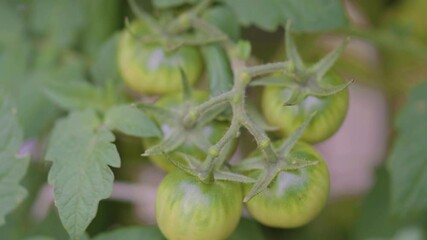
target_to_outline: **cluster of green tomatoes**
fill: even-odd
[[[147,138],[142,140],[145,149],[154,149],[161,143],[163,152],[152,152],[147,154],[154,164],[168,173],[158,188],[156,202],[156,216],[159,227],[164,235],[169,239],[225,239],[235,230],[245,206],[253,218],[266,226],[282,228],[292,228],[302,226],[317,216],[326,203],[329,192],[330,183],[327,165],[318,152],[310,145],[327,139],[337,131],[345,117],[348,105],[348,89],[344,88],[331,94],[324,94],[319,87],[318,95],[308,91],[320,86],[311,86],[315,72],[311,75],[296,66],[292,84],[264,84],[261,100],[262,112],[266,122],[277,130],[273,136],[278,140],[271,143],[279,154],[284,153],[279,151],[285,140],[305,122],[309,116],[316,112],[298,141],[285,156],[290,159],[304,160],[307,166],[280,171],[265,189],[244,203],[244,199],[254,184],[214,179],[208,182],[201,181],[197,176],[193,176],[178,168],[177,164],[190,168],[203,163],[211,146],[220,141],[230,125],[229,119],[220,114],[213,118],[203,118],[191,125],[185,125],[184,120],[190,110],[208,101],[211,97],[208,91],[192,89],[191,97],[183,97],[182,71],[184,72],[188,83],[193,85],[202,77],[205,61],[196,46],[183,46],[171,51],[165,50],[159,43],[143,43],[126,30],[121,37],[119,51],[119,64],[123,79],[131,90],[144,95],[158,95],[159,97],[153,105],[147,105],[148,112],[162,130],[163,138]],[[226,161],[215,167],[228,169],[230,175],[234,172],[252,179],[258,179],[262,173],[259,169],[244,166],[262,166],[262,162],[257,161],[264,155],[260,149],[255,149],[250,155],[235,166],[231,165]],[[328,71],[322,76],[322,86],[340,86],[345,83],[341,78]],[[238,135],[232,141],[228,142],[222,150],[224,155],[229,159],[236,150]],[[132,31],[142,33],[149,31],[141,22],[135,22],[130,25]],[[289,104],[284,104],[284,99],[289,99]]]

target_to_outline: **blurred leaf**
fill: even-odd
[[[226,92],[232,88],[233,84],[233,76],[228,59],[226,54],[220,45],[214,44],[202,46],[202,52],[206,65],[210,90],[212,97],[220,94]]]
[[[59,106],[67,110],[76,110],[88,108],[91,108],[99,110],[103,110],[110,104],[111,100],[108,99],[102,89],[96,87],[87,82],[83,81],[52,81],[45,83],[44,91],[47,97],[48,97]]]
[[[13,108],[8,100],[0,100],[0,149],[0,225],[5,224],[5,216],[13,210],[23,201],[27,194],[27,190],[18,183],[21,181],[27,170],[29,162],[29,157],[26,155],[22,156],[19,152],[23,139],[23,132],[16,116],[16,109]]]
[[[46,159],[53,163],[48,176],[48,182],[54,186],[55,203],[58,209],[60,218],[65,228],[72,238],[80,237],[83,233],[96,214],[99,201],[103,199],[107,198],[111,195],[114,176],[109,166],[114,167],[120,167],[120,159],[116,147],[112,143],[115,139],[111,132],[100,127],[101,123],[95,112],[90,110],[86,110],[72,113],[67,117],[57,122],[52,133],[47,150]]]
[[[106,112],[105,121],[105,125],[110,129],[117,130],[125,134],[133,136],[142,137],[161,137],[162,133],[152,120],[142,111],[135,107],[130,106],[126,105],[121,105],[119,106],[115,106]]]
[[[80,33],[85,24],[84,17],[84,10],[80,1],[70,0],[39,0],[35,1],[31,1],[30,21],[32,29],[36,34],[43,36],[56,46],[63,47],[69,47],[76,43]]]
[[[376,181],[373,187],[368,194],[365,199],[362,206],[360,216],[354,227],[353,238],[357,240],[358,239],[381,238],[387,238],[391,237],[396,227],[396,225],[390,216],[390,190],[389,192],[390,184],[390,176],[384,168],[378,168],[376,175]]]
[[[1,46],[0,44],[0,90],[10,97],[11,100],[18,110],[18,116],[23,128],[26,137],[38,137],[42,135],[58,115],[59,110],[45,95],[43,91],[43,82],[62,80],[61,81],[82,80],[84,67],[81,59],[74,54],[68,53],[61,56],[57,48],[48,44],[36,46],[38,48],[33,48],[30,40],[26,39],[21,39]],[[2,47],[5,48],[1,51]]]
[[[31,237],[25,238],[25,240],[55,240],[54,238],[45,236],[35,236]]]
[[[34,221],[34,213],[35,211],[39,212],[43,210],[34,205],[39,196],[40,191],[45,184],[46,180],[46,167],[41,164],[36,164],[32,161],[29,166],[26,174],[21,182],[22,184],[28,192],[28,194],[24,201],[10,214],[7,215],[6,220],[6,224],[0,226],[0,239],[11,240],[25,239],[28,236],[49,236],[55,239],[68,239],[68,235],[60,222],[56,209],[51,209],[46,217],[40,221]]]
[[[427,81],[414,87],[410,93],[407,103],[402,108],[396,119],[395,125],[398,135],[395,140],[394,145],[388,160],[388,167],[391,178],[391,211],[396,214],[402,217],[411,214],[425,214],[427,209],[427,202],[425,198],[427,195],[427,150],[426,146],[427,140]]]
[[[115,34],[101,45],[95,57],[95,61],[90,70],[91,75],[97,85],[105,85],[106,82],[115,81],[119,81],[121,78],[118,68],[117,57],[118,45],[120,37],[120,34]]]
[[[203,17],[210,23],[214,25],[220,29],[229,36],[232,40],[236,41],[239,39],[240,35],[240,27],[238,21],[229,7],[221,5],[217,6],[215,6],[210,8],[204,13]]]
[[[165,239],[160,231],[157,227],[153,226],[140,226],[136,227],[130,227],[122,228],[107,232],[98,235],[93,238],[93,240],[115,240],[119,239],[134,240],[139,240],[143,239],[152,240],[165,240]]]
[[[26,233],[27,236],[48,236],[54,239],[67,239],[69,238],[67,233],[59,218],[58,213],[53,207],[50,207],[49,211],[42,221],[39,221],[35,224],[34,221],[30,221],[31,224],[27,224],[25,228],[27,232]],[[34,212],[34,207],[36,207],[37,202],[31,202],[32,206],[31,206],[30,210]],[[40,192],[36,192],[34,197],[37,197]],[[43,179],[44,181],[47,175],[43,174]],[[28,217],[32,217],[34,213],[26,216]],[[41,188],[37,190],[41,190]],[[35,200],[39,200],[38,198]],[[42,185],[45,186],[47,185]]]
[[[266,0],[262,1],[262,5],[258,0],[221,0],[232,9],[240,23],[245,26],[254,25],[262,29],[269,31],[274,31],[281,23],[281,17],[279,16],[279,12],[276,5],[273,0]]]
[[[14,6],[8,2],[0,1],[0,46],[7,42],[12,42],[21,37],[24,29],[24,22],[22,17],[17,10],[16,6]]]
[[[238,227],[236,229],[228,239],[229,240],[263,240],[267,239],[263,236],[262,230],[260,224],[256,222],[253,220],[242,217],[240,220]]]
[[[240,23],[247,26],[252,24],[262,29],[269,31],[273,31],[279,26],[284,26],[288,20],[292,21],[292,30],[302,32],[312,32],[330,30],[345,26],[347,21],[342,2],[338,0],[264,0],[261,5],[259,0],[221,0],[233,9]]]
[[[201,0],[153,0],[153,3],[155,7],[160,8],[164,8],[175,7],[184,4],[188,3],[189,4],[194,4],[200,1]]]
[[[25,79],[26,75],[26,71],[28,66],[28,59],[31,53],[32,49],[30,45],[30,42],[24,39],[21,39],[14,41],[14,43],[9,43],[0,45],[0,87],[1,85],[0,91],[3,91],[5,93],[16,92],[21,85]]]
[[[83,47],[85,51],[88,55],[92,55],[97,52],[101,45],[119,28],[123,21],[120,17],[122,2],[124,1],[118,0],[81,0],[84,7],[85,13],[86,24],[84,26],[84,31],[82,35]]]

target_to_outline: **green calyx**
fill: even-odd
[[[215,168],[212,170],[205,170],[206,168],[200,159],[197,159],[192,156],[188,154],[182,153],[177,153],[185,160],[184,164],[172,158],[168,155],[164,156],[178,168],[184,172],[193,176],[197,177],[201,181],[207,184],[209,184],[215,181],[227,181],[243,183],[254,183],[257,181],[254,179],[241,174],[230,171],[227,167],[223,167]]]
[[[133,0],[128,0],[132,10],[136,17],[148,27],[150,31],[149,36],[140,36],[137,32],[133,31],[131,27],[127,25],[127,29],[131,34],[145,43],[152,43],[161,44],[166,51],[173,51],[183,46],[205,45],[211,43],[220,42],[228,39],[227,35],[225,34],[216,27],[199,16],[205,10],[209,7],[210,3],[209,1],[201,1],[201,3],[188,11],[183,12],[179,15],[165,23],[156,19],[143,9]]]
[[[325,80],[325,76],[329,71],[342,53],[345,47],[348,43],[349,39],[344,40],[338,47],[314,64],[309,67],[304,63],[292,38],[290,32],[290,25],[288,24],[287,28],[288,32],[286,35],[286,49],[287,57],[290,62],[284,70],[281,75],[270,76],[255,80],[249,85],[254,86],[276,86],[289,89],[291,90],[290,94],[283,95],[283,104],[286,106],[298,104],[309,96],[322,97],[333,95],[347,88],[354,80],[341,84],[335,85],[330,84]]]
[[[317,161],[313,161],[312,159],[307,159],[296,157],[291,155],[291,150],[297,143],[302,134],[314,116],[316,114],[312,114],[298,129],[281,144],[277,146],[274,146],[274,153],[277,157],[276,161],[266,160],[264,155],[257,155],[249,158],[237,164],[232,166],[232,170],[238,172],[246,172],[255,170],[260,172],[257,179],[249,193],[244,197],[244,202],[246,202],[267,188],[281,171],[297,170],[303,168],[317,164]],[[269,142],[265,144],[271,144]]]

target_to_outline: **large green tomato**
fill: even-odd
[[[270,186],[247,202],[247,207],[251,215],[258,221],[267,226],[283,228],[292,228],[301,226],[307,223],[316,217],[326,204],[329,192],[330,182],[328,169],[326,164],[317,151],[311,146],[305,143],[300,142],[291,150],[291,155],[301,159],[318,161],[318,164],[306,167],[299,170],[285,171],[280,172]],[[243,187],[246,195],[251,189],[252,185],[247,184]],[[254,177],[258,174],[253,171],[250,175]]]
[[[270,124],[279,128],[285,137],[293,133],[313,112],[317,113],[304,132],[301,139],[307,142],[316,143],[326,139],[334,134],[338,130],[346,116],[348,107],[348,88],[336,94],[325,97],[318,97],[310,96],[306,98],[299,104],[291,106],[284,106],[283,97],[290,94],[290,89],[273,86],[268,86],[264,88],[262,96],[262,107],[263,113],[267,120]],[[324,78],[324,83],[335,85],[344,84],[343,80],[337,75],[329,73]]]
[[[152,43],[144,43],[135,36],[130,33],[129,30],[125,30],[122,34],[119,45],[118,62],[122,77],[129,87],[133,90],[137,92],[149,94],[161,94],[180,91],[182,87],[181,80],[180,67],[184,70],[190,83],[195,83],[200,77],[203,66],[202,59],[199,52],[196,48],[184,46],[172,52],[168,52],[160,45]],[[141,36],[145,36],[149,33],[149,29],[141,22],[133,22],[130,27],[130,31]]]
[[[185,162],[183,158],[174,152],[180,152],[188,154],[199,160],[203,160],[206,156],[207,149],[202,149],[191,141],[193,139],[197,140],[203,137],[209,141],[212,145],[219,141],[220,139],[228,129],[228,124],[225,122],[214,121],[202,127],[192,129],[188,129],[185,136],[186,138],[185,142],[173,152],[169,156],[182,163]],[[181,93],[174,94],[161,97],[155,104],[159,106],[173,110],[179,114],[183,107]],[[165,171],[170,172],[176,170],[175,165],[168,160],[164,155],[160,154],[158,155],[149,155],[152,162]],[[166,136],[176,127],[180,124],[179,119],[172,119],[172,121],[167,121],[160,119],[156,119],[160,125],[164,136]],[[201,91],[194,91],[193,94],[195,104],[208,100],[208,96],[207,92]],[[159,138],[143,138],[143,145],[148,148],[157,144],[162,140]],[[226,146],[225,151],[228,153],[226,155],[231,156],[235,149],[238,141],[232,141],[232,143]]]
[[[224,181],[216,181],[210,184],[205,184],[195,177],[184,173],[180,171],[176,171],[166,176],[160,185],[157,191],[156,202],[156,217],[158,225],[163,234],[170,240],[200,240],[204,239],[215,240],[222,240],[227,238],[236,228],[240,218],[242,209],[242,201],[243,197],[241,184],[239,183]]]

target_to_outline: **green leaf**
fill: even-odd
[[[120,167],[120,160],[118,152],[114,144],[112,143],[115,139],[113,134],[109,131],[101,127],[101,123],[96,113],[92,110],[86,110],[84,111],[72,112],[69,116],[57,122],[50,138],[46,156],[46,160],[50,161],[53,163],[48,176],[48,182],[54,187],[55,203],[58,209],[60,218],[65,228],[72,238],[77,238],[81,236],[96,214],[99,201],[103,199],[107,198],[111,195],[114,176],[109,166],[114,167]]]
[[[67,47],[71,46],[77,42],[80,33],[85,25],[85,19],[82,1],[64,0],[38,0],[36,1],[31,1],[30,6],[31,12],[29,10],[31,27],[34,32],[35,33],[46,37],[50,42],[59,47]],[[55,18],[55,22],[51,20]]]
[[[212,96],[215,96],[225,92],[231,89],[233,85],[233,76],[227,56],[225,52],[220,45],[216,44],[210,44],[212,45],[202,46],[202,53],[206,64],[209,84],[210,91]]]
[[[403,216],[413,213],[422,214],[427,212],[427,202],[424,197],[427,196],[427,150],[426,146],[427,140],[427,81],[417,86],[410,92],[408,101],[397,116],[395,125],[398,135],[394,143],[394,146],[388,160],[388,167],[391,177],[391,208],[393,213],[398,215]]]
[[[17,38],[21,38],[24,30],[24,24],[23,17],[18,14],[17,8],[8,2],[2,1],[0,3],[0,44],[7,42],[14,42]]]
[[[234,12],[240,23],[245,26],[254,25],[262,29],[269,31],[273,31],[279,26],[281,22],[281,18],[279,15],[276,4],[274,4],[273,0],[263,0],[262,2],[258,0],[222,0],[225,4],[229,6]]]
[[[281,22],[283,26],[287,21],[292,21],[292,30],[300,32],[311,32],[331,30],[346,26],[348,22],[344,8],[341,0],[272,0],[276,5],[280,17],[281,15]]]
[[[115,34],[106,41],[100,46],[99,50],[95,56],[94,63],[91,67],[90,72],[92,77],[94,81],[97,85],[103,85],[107,82],[114,81],[120,81],[121,77],[118,68],[117,58],[119,38],[120,36],[119,34]]]
[[[98,51],[98,49],[103,47],[102,43],[111,36],[114,31],[118,30],[123,21],[121,18],[122,7],[124,5],[122,0],[93,0],[89,1],[83,0],[82,2],[84,6],[86,21],[84,28],[84,32],[82,35],[82,43],[83,47],[88,54],[92,55]]]
[[[182,88],[182,98],[183,102],[190,102],[193,97],[193,93],[191,85],[188,79],[186,74],[182,68],[178,68],[180,69],[181,82]]]
[[[90,108],[101,110],[105,109],[112,100],[109,100],[105,95],[102,89],[96,87],[87,82],[83,81],[50,81],[45,83],[44,91],[47,97],[48,97],[55,103],[59,106],[67,110],[77,110],[81,109]]]
[[[215,6],[210,8],[204,13],[203,18],[210,23],[214,25],[228,35],[228,37],[235,41],[239,40],[240,34],[240,27],[238,22],[233,13],[229,7],[222,5],[218,5],[220,6]]]
[[[390,239],[393,233],[398,226],[396,221],[393,221],[390,215],[390,177],[385,168],[381,166],[376,172],[376,180],[374,185],[365,198],[365,199],[360,210],[360,216],[358,220],[354,225],[353,234],[353,239],[366,239],[380,237]]]
[[[115,106],[107,111],[105,117],[105,125],[112,130],[116,130],[128,135],[140,137],[161,137],[162,133],[153,121],[142,111],[135,107],[130,106],[126,105],[122,105],[118,106]]]
[[[257,0],[221,0],[234,11],[240,23],[246,26],[250,25],[254,25],[262,29],[269,31],[273,31],[279,26],[284,26],[289,20],[292,21],[293,30],[303,32],[310,32],[330,30],[338,28],[346,25],[347,21],[342,2],[339,0],[265,0],[261,1]]]
[[[31,237],[25,238],[25,240],[55,240],[54,238],[45,236],[35,236]]]
[[[18,183],[21,181],[27,170],[29,162],[29,156],[22,156],[19,152],[23,138],[23,132],[18,122],[16,114],[16,109],[12,108],[8,100],[4,100],[2,104],[0,99],[0,148],[0,225],[5,224],[5,216],[13,210],[23,201],[27,194],[27,190]]]
[[[98,235],[93,238],[93,240],[115,240],[119,239],[134,240],[139,240],[143,239],[152,240],[165,240],[165,239],[160,231],[157,227],[153,226],[140,226],[136,227],[130,227],[122,228],[107,232]]]
[[[175,7],[184,4],[194,4],[200,1],[201,0],[153,0],[153,3],[155,7],[160,8],[166,8]]]

